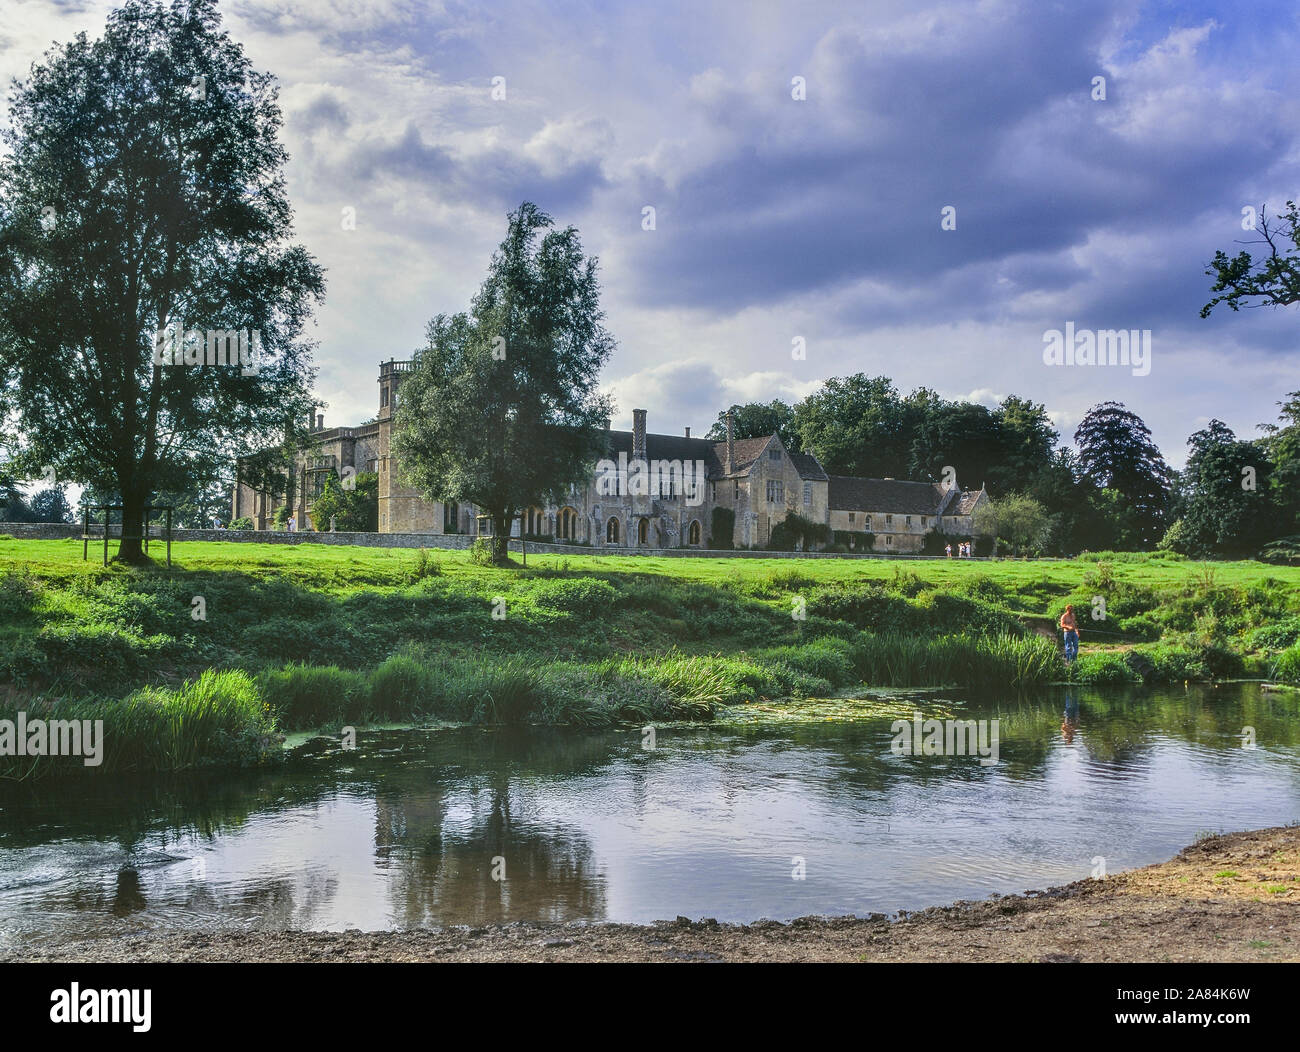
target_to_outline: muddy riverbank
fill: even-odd
[[[735,961],[946,961],[1053,962],[1300,961],[1300,827],[1292,826],[1209,837],[1186,848],[1170,861],[1097,880],[1090,879],[1047,890],[923,910],[892,920],[879,914],[864,918],[803,918],[785,924],[768,920],[740,926],[680,918],[651,925],[556,925],[528,924],[405,931],[324,933],[292,931],[141,933],[124,926],[121,933],[57,946],[31,947],[0,958],[18,961],[130,962],[135,961],[244,962],[442,961],[615,962]]]

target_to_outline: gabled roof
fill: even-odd
[[[828,490],[829,509],[835,510],[928,515],[968,515],[984,490],[963,491],[949,499],[947,493],[941,484],[890,479],[873,479],[844,476],[830,476]]]
[[[728,474],[725,467],[727,451],[726,441],[712,443],[714,456],[719,466],[719,474],[723,477],[737,477],[747,475],[752,467],[757,462],[773,436],[768,436],[733,440],[733,470]]]
[[[828,477],[814,455],[805,453],[789,453],[788,456],[802,479],[815,481],[827,481]]]

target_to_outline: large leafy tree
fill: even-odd
[[[998,422],[993,413],[982,404],[960,401],[936,401],[930,405],[923,419],[916,428],[912,446],[911,477],[918,479],[942,479],[946,468],[954,469],[958,484],[968,488],[978,487],[988,480],[990,470],[999,463],[1002,452]]]
[[[158,504],[173,507],[173,525],[179,528],[211,528],[215,521],[228,522],[231,514],[233,485],[226,477],[209,479],[180,492],[160,494]]]
[[[907,470],[912,435],[908,413],[891,380],[886,377],[870,377],[860,373],[848,377],[827,379],[820,390],[808,396],[794,409],[794,428],[804,449],[812,448],[829,473],[872,477],[902,476]]]
[[[777,433],[785,447],[793,452],[801,451],[799,436],[794,429],[794,409],[788,404],[775,398],[771,403],[752,403],[732,405],[729,410],[721,412],[705,437],[710,440],[718,442],[726,440],[727,418],[728,412],[732,414],[733,420],[732,432],[735,439],[763,437]]]
[[[1109,401],[1091,407],[1074,434],[1081,467],[1086,478],[1098,488],[1115,490],[1123,499],[1124,519],[1121,544],[1143,549],[1152,549],[1164,533],[1172,474],[1144,422],[1120,403]]]
[[[1264,434],[1263,445],[1275,467],[1271,481],[1275,501],[1282,515],[1281,524],[1284,531],[1289,532],[1297,526],[1297,516],[1300,512],[1300,391],[1288,393],[1285,401],[1279,402],[1281,423],[1261,424]]]
[[[297,337],[323,289],[322,270],[302,247],[289,244],[291,216],[282,170],[287,157],[278,137],[282,121],[272,77],[253,69],[240,46],[222,30],[215,0],[130,0],[109,16],[103,37],[92,41],[83,34],[50,52],[12,92],[6,156],[0,163],[0,419],[15,424],[21,435],[18,463],[35,474],[52,465],[61,480],[75,480],[118,498],[125,507],[120,559],[140,562],[143,509],[163,491],[186,490],[241,454],[305,434],[311,407],[309,350]],[[154,365],[155,334],[176,323],[190,330],[259,331],[263,358],[254,376],[239,367]]]
[[[469,312],[437,316],[428,324],[428,344],[400,386],[392,448],[400,478],[432,499],[470,501],[484,510],[492,521],[495,560],[504,562],[511,523],[526,507],[543,502],[586,478],[602,449],[605,425],[613,409],[608,398],[597,393],[597,379],[615,344],[602,323],[596,257],[585,257],[576,228],[553,229],[553,218],[526,201],[508,218],[508,229]]]
[[[1190,455],[1180,479],[1178,506],[1181,525],[1178,544],[1186,554],[1252,554],[1282,530],[1281,513],[1273,498],[1274,492],[1270,484],[1273,466],[1262,442],[1240,441],[1222,421],[1214,420],[1207,427],[1189,437]]]
[[[45,523],[68,523],[73,521],[74,513],[63,487],[51,486],[42,489],[33,495],[30,502],[33,521]]]
[[[990,500],[977,506],[972,516],[975,532],[980,535],[1003,539],[1011,543],[1014,553],[1019,555],[1022,549],[1039,550],[1048,543],[1052,524],[1050,515],[1045,507],[1031,497],[1021,494],[1011,494],[1004,497]]]
[[[996,493],[1030,492],[1035,488],[1042,473],[1056,463],[1059,434],[1052,425],[1044,404],[1011,395],[1006,397],[994,412],[993,417],[997,430],[997,454],[986,470],[986,481]]]

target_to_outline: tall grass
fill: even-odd
[[[949,636],[930,638],[891,633],[863,637],[852,650],[855,666],[864,683],[877,686],[1025,687],[1051,682],[1063,672],[1054,642],[1038,636],[1019,637],[1004,635],[981,637]]]
[[[174,772],[209,766],[249,766],[268,762],[279,754],[280,739],[273,712],[264,702],[252,678],[243,671],[208,672],[176,689],[145,687],[120,700],[34,702],[21,706],[28,719],[103,721],[102,760],[98,766],[86,767],[82,757],[32,757],[0,756],[0,777],[19,779],[36,778],[56,773],[139,771]],[[0,719],[17,720],[19,708],[11,702],[0,709]]]

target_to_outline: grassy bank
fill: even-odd
[[[119,715],[118,732],[141,738],[113,759],[119,767],[174,769],[207,757],[252,764],[265,757],[250,745],[278,732],[384,720],[599,724],[709,718],[720,706],[764,698],[817,696],[859,686],[1030,687],[1071,677],[1086,683],[1177,682],[1248,675],[1300,682],[1300,570],[1253,563],[1192,564],[1174,557],[1117,555],[1048,562],[817,560],[530,556],[527,570],[477,567],[461,552],[194,542],[174,545],[174,570],[107,567],[82,562],[77,542],[0,540],[0,709],[100,707]],[[1067,602],[1075,604],[1084,630],[1081,659],[1071,670],[1059,660],[1052,626]],[[216,707],[234,721],[203,732],[197,714]],[[165,720],[196,726],[193,748],[186,734],[157,737]],[[210,670],[243,675],[237,679],[200,680]]]

